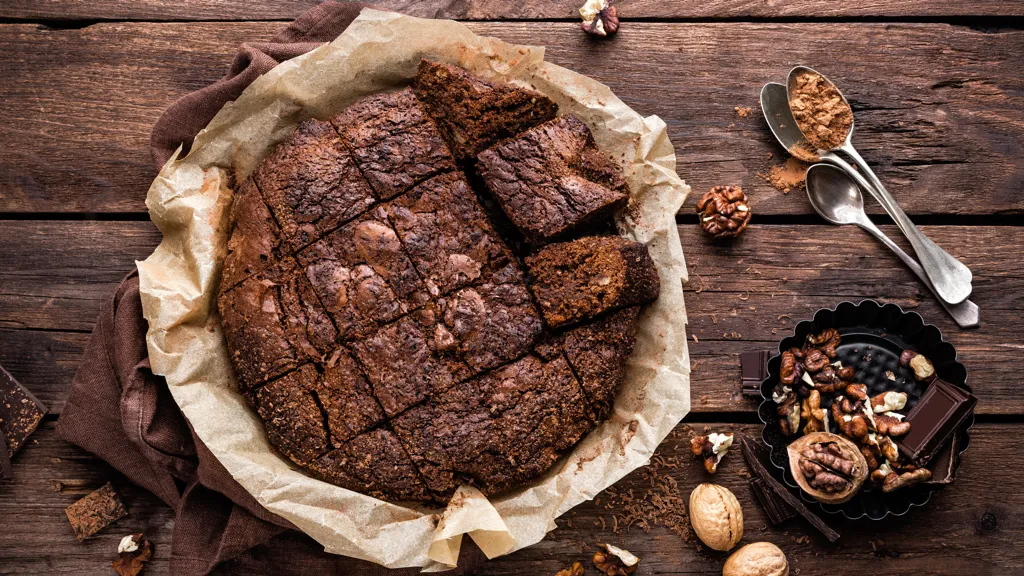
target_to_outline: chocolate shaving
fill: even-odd
[[[841,534],[832,528],[821,518],[809,509],[803,501],[791,492],[771,475],[757,454],[758,448],[754,442],[746,437],[741,437],[741,446],[745,461],[752,472],[764,482],[766,486],[788,504],[831,542],[837,541]]]

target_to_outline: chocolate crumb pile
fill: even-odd
[[[790,106],[795,119],[801,131],[811,144],[822,150],[832,150],[841,147],[852,127],[853,121],[852,110],[844,100],[836,87],[822,75],[809,71],[802,71],[796,77],[796,87],[790,94]]]

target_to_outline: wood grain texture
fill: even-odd
[[[741,184],[757,204],[757,214],[811,214],[811,208],[802,194],[782,194],[760,178],[783,155],[757,111],[747,119],[736,116],[736,106],[758,107],[757,94],[765,81],[780,80],[796,61],[821,68],[839,82],[857,110],[856,145],[909,214],[1021,214],[1024,210],[1024,133],[1024,30],[983,31],[943,24],[758,23],[702,24],[631,23],[613,42],[592,43],[569,23],[471,23],[476,32],[515,42],[547,45],[548,60],[585,73],[603,82],[639,113],[661,115],[677,148],[678,172],[698,193],[718,184]],[[269,38],[282,23],[97,24],[81,30],[48,30],[29,25],[0,25],[0,50],[9,55],[3,65],[7,81],[0,85],[0,121],[6,128],[0,135],[0,212],[142,212],[145,193],[155,173],[148,152],[148,134],[159,113],[177,97],[221,77],[239,43]],[[867,207],[876,214],[882,211],[873,201]]]
[[[936,495],[925,508],[914,509],[906,516],[881,522],[839,523],[844,536],[832,546],[798,518],[772,529],[741,472],[746,468],[738,451],[730,451],[713,478],[688,456],[688,427],[679,427],[659,449],[660,458],[678,461],[678,468],[661,470],[674,479],[684,500],[699,482],[713,481],[732,489],[743,507],[745,531],[743,542],[770,541],[779,545],[788,556],[792,574],[843,574],[886,573],[894,576],[945,573],[989,575],[1015,573],[1024,568],[1024,551],[1017,544],[1024,539],[1024,523],[1017,512],[1024,506],[1024,486],[1017,470],[1004,464],[1016,458],[1016,445],[1005,440],[1017,432],[1017,425],[981,424],[972,429],[970,446],[955,484]],[[119,538],[131,532],[142,531],[156,544],[153,562],[146,574],[166,574],[173,522],[172,511],[146,492],[132,485],[110,467],[56,437],[53,421],[48,421],[14,462],[14,478],[0,484],[0,512],[5,522],[0,534],[0,565],[5,573],[32,574],[103,574],[113,559]],[[559,520],[559,528],[537,545],[486,564],[479,574],[494,576],[553,573],[579,560],[593,570],[589,560],[598,541],[621,545],[642,558],[639,574],[719,574],[727,554],[701,550],[660,526],[616,534],[611,531],[612,515],[623,511],[604,498],[581,505]],[[130,514],[83,545],[75,541],[62,509],[110,479],[125,501]],[[254,552],[262,557],[284,557],[290,548],[316,546],[304,537],[292,536],[274,540]],[[632,473],[615,485],[618,490],[641,495],[651,488],[648,467]],[[760,426],[709,424],[708,428],[757,436]],[[251,574],[245,561],[226,564],[218,574]],[[278,575],[299,574],[283,562]],[[580,551],[584,544],[591,547],[590,552]]]
[[[1024,414],[1024,401],[1018,392],[1018,361],[1022,346],[1019,327],[1024,324],[1024,269],[1019,261],[1005,258],[1024,245],[1024,229],[1015,227],[924,227],[925,232],[967,264],[975,274],[973,300],[981,307],[983,325],[979,330],[960,331],[911,273],[874,239],[855,229],[806,225],[751,226],[734,244],[709,243],[695,224],[680,226],[691,281],[685,286],[693,373],[692,403],[694,412],[746,412],[756,410],[756,402],[739,396],[739,354],[746,350],[771,349],[801,320],[810,317],[818,308],[831,307],[842,301],[878,298],[918,312],[930,323],[934,323],[957,349],[981,401],[977,409],[981,414]],[[0,229],[0,265],[8,272],[0,297],[0,364],[7,366],[56,412],[60,411],[79,355],[100,310],[136,259],[145,259],[161,238],[150,222],[18,222],[6,222]],[[882,226],[893,239],[900,237],[894,226]]]
[[[978,0],[974,2],[945,2],[941,0],[912,0],[853,2],[837,2],[830,0],[763,1],[759,0],[710,0],[698,2],[690,0],[620,0],[615,2],[624,19],[759,18],[918,17],[995,16],[1024,15],[1020,4],[1011,0]],[[0,17],[27,20],[171,20],[180,21],[203,20],[267,20],[292,19],[317,4],[319,0],[282,0],[274,2],[245,2],[241,0],[187,0],[176,2],[153,0],[122,2],[115,0],[7,0],[0,8]],[[519,20],[576,19],[583,0],[570,0],[510,2],[498,0],[369,0],[369,4],[415,16],[470,20]]]

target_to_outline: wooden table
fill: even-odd
[[[548,47],[547,59],[602,80],[634,110],[663,117],[677,150],[679,173],[694,189],[678,220],[691,275],[686,295],[692,337],[692,427],[759,433],[754,401],[739,396],[739,352],[770,348],[802,318],[844,300],[879,298],[919,312],[957,347],[979,400],[977,424],[957,482],[909,515],[879,523],[847,523],[840,543],[831,546],[800,519],[771,529],[747,484],[738,452],[727,457],[714,480],[731,488],[743,503],[748,541],[769,540],[785,549],[795,574],[1005,574],[1024,571],[1024,466],[1017,449],[1024,427],[1021,358],[1024,353],[1024,262],[1024,5],[1017,0],[840,2],[829,0],[622,0],[623,28],[614,41],[592,42],[579,31],[573,14],[579,0],[504,2],[481,0],[410,2],[387,0],[381,4],[417,15],[463,19],[477,33]],[[157,544],[150,574],[166,574],[173,512],[87,453],[58,439],[53,429],[97,313],[123,275],[161,240],[143,204],[153,174],[148,149],[149,130],[161,111],[176,98],[221,77],[239,43],[267,38],[315,1],[4,0],[0,10],[0,362],[39,396],[53,411],[15,463],[15,478],[0,485],[0,574],[106,574],[120,536],[142,530]],[[812,65],[839,82],[857,111],[857,146],[915,222],[974,271],[974,300],[982,309],[982,329],[960,332],[916,279],[880,244],[857,230],[827,226],[814,214],[802,192],[783,194],[760,176],[784,158],[758,111],[758,90],[797,63]],[[726,555],[701,551],[662,526],[613,534],[607,500],[579,506],[540,544],[488,564],[480,574],[549,574],[589,555],[583,548],[604,540],[625,547],[644,559],[639,574],[718,574]],[[751,197],[754,221],[743,237],[730,245],[712,245],[702,236],[693,215],[694,198],[716,184],[741,184]],[[124,494],[131,516],[85,545],[74,541],[62,509],[109,479]],[[673,476],[684,496],[707,475],[687,458],[687,434],[679,430],[660,448],[660,455],[683,465],[661,471]],[[616,486],[640,494],[651,488],[648,472],[636,471]],[[260,555],[279,553],[290,544],[286,538],[261,548]],[[900,236],[885,216],[876,219],[893,238]],[[739,117],[735,107],[754,107],[751,117]],[[244,565],[232,565],[224,572],[244,573]]]

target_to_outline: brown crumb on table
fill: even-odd
[[[797,190],[802,189],[805,185],[805,176],[808,165],[796,158],[790,157],[783,164],[772,166],[766,178],[769,183],[778,190],[786,194],[793,190]]]
[[[746,118],[750,117],[753,113],[753,108],[745,106],[744,107],[738,106],[734,108],[738,117],[742,118]]]
[[[109,482],[105,485],[66,508],[65,512],[77,538],[81,542],[94,535],[117,520],[126,516],[127,512],[122,502]]]
[[[118,545],[118,559],[111,564],[118,576],[138,576],[144,569],[145,562],[149,561],[152,556],[152,545],[150,541],[144,538],[142,532],[124,537]]]

